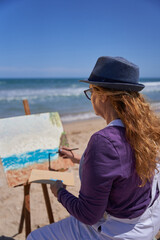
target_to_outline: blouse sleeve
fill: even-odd
[[[110,192],[112,187],[113,182],[119,174],[120,170],[120,166],[119,157],[116,150],[110,140],[103,136],[98,134],[94,134],[91,138],[88,144],[87,148],[85,152],[83,165],[82,172],[81,186],[78,198],[73,195],[64,189],[58,194],[58,199],[67,210],[72,215],[80,221],[86,224],[91,225],[95,224],[103,215],[106,209]]]

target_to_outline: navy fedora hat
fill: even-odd
[[[142,84],[138,83],[139,79],[139,67],[136,65],[121,57],[117,57],[103,56],[104,57],[99,57],[88,79],[82,80],[79,81],[83,82],[96,85],[115,90],[126,91],[134,91],[138,92],[142,90],[145,86]]]

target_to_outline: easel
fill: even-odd
[[[18,232],[19,235],[22,232],[23,228],[24,220],[25,222],[25,236],[27,237],[28,235],[31,231],[31,222],[30,205],[30,184],[26,183],[24,186],[24,199],[22,209],[20,222]],[[54,222],[54,218],[53,215],[50,201],[48,191],[46,184],[41,184],[44,197],[47,211],[50,224]],[[23,100],[23,103],[26,116],[27,115],[31,115],[30,110],[28,102],[28,100]]]

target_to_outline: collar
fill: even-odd
[[[122,119],[116,119],[112,121],[107,125],[107,127],[112,126],[118,126],[125,127],[122,121],[120,120]]]

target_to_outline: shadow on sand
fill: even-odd
[[[14,238],[5,236],[0,236],[0,240],[14,240]]]

